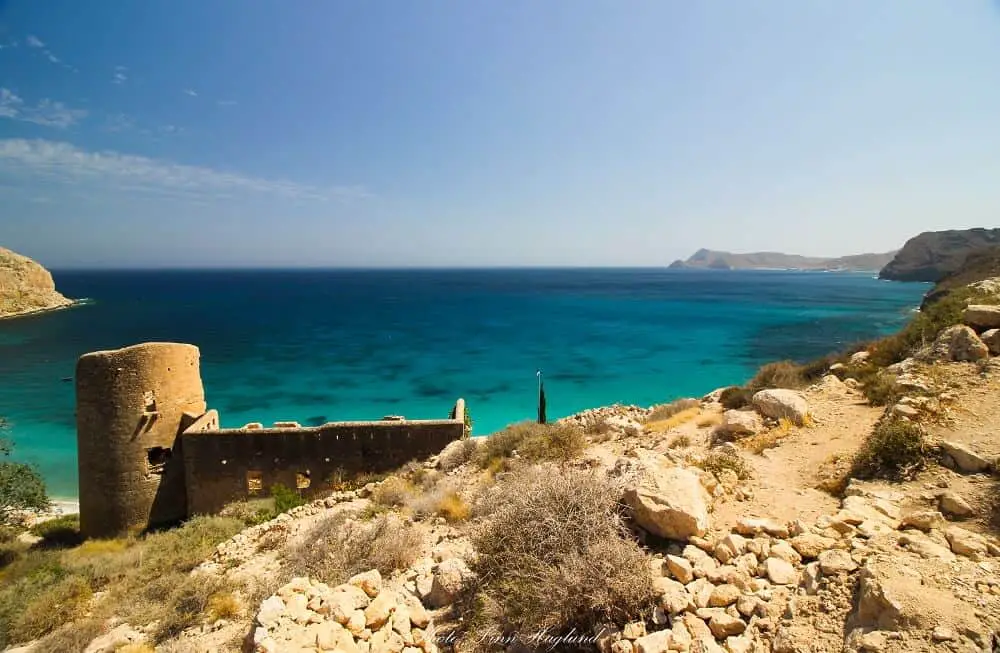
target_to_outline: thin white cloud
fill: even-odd
[[[27,105],[21,97],[6,88],[0,88],[0,118],[4,118],[46,126],[64,129],[77,123],[89,114],[86,110],[70,108],[61,102],[43,99],[33,106]]]
[[[28,35],[25,40],[26,46],[34,48],[45,48],[45,43],[40,40],[37,36],[33,35]]]
[[[111,151],[91,152],[76,147],[69,143],[45,140],[0,139],[0,178],[28,176],[39,181],[61,184],[93,184],[113,191],[131,193],[157,193],[193,200],[233,198],[238,194],[262,194],[302,200],[358,199],[370,197],[369,192],[357,187],[318,187],[289,181],[265,179],[203,167],[179,164]]]
[[[127,81],[127,75],[121,72],[115,72],[112,79],[112,83],[115,84],[120,85]]]
[[[217,100],[216,104],[219,106],[234,106],[238,104],[237,101],[233,100]]]
[[[185,94],[192,97],[197,97],[198,94],[195,90],[191,89],[184,89],[183,92]]]

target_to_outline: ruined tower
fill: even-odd
[[[206,407],[199,363],[200,351],[194,345],[171,343],[145,343],[116,350],[89,353],[79,359],[76,371],[77,428],[81,530],[86,537],[113,537],[131,530],[178,521],[188,514],[179,433],[192,419],[204,414]]]

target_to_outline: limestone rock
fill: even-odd
[[[900,524],[900,528],[904,528],[911,527],[926,532],[934,528],[940,528],[945,524],[945,520],[942,514],[938,511],[924,510],[920,510],[908,514],[903,517]]]
[[[726,410],[723,416],[723,420],[718,429],[719,432],[727,434],[736,438],[740,438],[758,433],[763,427],[761,419],[755,412],[740,410]]]
[[[770,557],[764,561],[763,566],[764,573],[771,582],[780,585],[793,585],[798,583],[798,575],[793,566],[786,561],[778,558]]]
[[[841,549],[831,549],[821,553],[818,559],[821,570],[826,575],[833,575],[841,573],[849,573],[857,569],[857,565],[848,552]]]
[[[939,497],[939,506],[942,513],[951,517],[961,519],[973,516],[975,512],[971,505],[961,496],[951,491],[943,492]]]
[[[736,531],[742,535],[751,537],[763,533],[779,538],[786,538],[790,535],[787,525],[781,523],[771,519],[749,517],[745,517],[738,520],[735,526]],[[756,544],[748,543],[749,550],[753,552],[759,557],[766,557],[763,552],[751,548]]]
[[[646,454],[635,461],[638,466],[638,476],[630,479],[623,496],[624,503],[631,507],[636,523],[650,532],[661,537],[678,540],[686,540],[693,536],[701,536],[707,531],[709,524],[708,506],[709,498],[697,475],[686,469],[672,466],[664,456]]]
[[[430,592],[426,599],[430,607],[439,608],[453,603],[467,583],[475,576],[462,559],[453,557],[438,564],[433,573],[433,584]]]
[[[982,559],[987,555],[988,551],[986,540],[977,534],[956,526],[950,526],[944,530],[944,534],[951,548],[952,552],[978,561]]]
[[[734,585],[728,584],[723,584],[716,586],[709,597],[708,604],[709,607],[727,607],[735,603],[741,594],[740,589]]]
[[[70,306],[73,302],[56,291],[51,273],[35,261],[0,246],[0,318],[38,311]]]
[[[671,650],[671,646],[673,638],[671,630],[662,630],[638,638],[633,643],[634,649],[636,653],[667,653]]]
[[[754,406],[762,415],[774,419],[787,418],[800,427],[806,423],[810,411],[808,403],[803,395],[796,391],[785,389],[767,389],[757,392],[753,397],[752,402]]]
[[[962,315],[963,323],[979,331],[1000,328],[1000,306],[994,305],[982,305],[972,304],[965,308]]]
[[[979,473],[987,471],[991,468],[991,463],[986,459],[963,444],[947,441],[941,441],[941,450],[953,460],[958,471],[969,473]]]
[[[866,351],[860,351],[851,355],[849,360],[852,365],[860,365],[866,362],[871,356],[870,352]]]
[[[972,328],[962,325],[956,325],[945,329],[940,333],[930,349],[929,358],[933,360],[938,360],[962,362],[974,362],[989,357],[989,349]]]
[[[694,578],[693,568],[690,562],[683,557],[671,555],[666,555],[665,567],[675,579],[684,584],[690,583]]]
[[[980,334],[980,338],[987,346],[992,356],[1000,355],[1000,329],[991,329]]]
[[[746,623],[740,619],[725,613],[717,613],[711,617],[708,625],[713,635],[717,638],[721,639],[733,635],[741,635],[746,629]]]
[[[805,559],[815,559],[824,551],[833,547],[837,544],[836,540],[812,533],[803,533],[792,538],[790,541],[791,546]]]
[[[374,597],[378,595],[382,587],[382,579],[379,571],[374,569],[367,572],[361,573],[354,576],[348,580],[348,584],[358,587],[364,591],[370,597]]]

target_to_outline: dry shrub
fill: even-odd
[[[903,394],[901,389],[896,380],[896,376],[885,372],[877,372],[867,378],[863,386],[863,392],[871,406],[884,406],[894,404]]]
[[[585,435],[591,436],[594,440],[604,441],[610,438],[613,428],[611,424],[606,418],[596,416],[591,414],[587,417],[583,426],[583,431]]]
[[[254,526],[268,521],[276,516],[275,501],[273,497],[253,499],[238,501],[228,504],[219,512],[219,516],[241,520],[246,526]]]
[[[695,424],[700,428],[704,428],[716,426],[722,423],[722,416],[716,413],[710,413],[712,414],[705,415],[699,418]]]
[[[706,471],[710,472],[719,478],[723,471],[729,470],[735,473],[738,479],[744,480],[751,477],[751,467],[742,458],[738,453],[728,448],[711,450],[705,456],[697,465]]]
[[[411,498],[407,506],[416,517],[426,517],[434,515],[443,517],[450,522],[456,522],[463,521],[469,517],[471,509],[459,493],[453,483],[443,483],[428,489],[424,492]]]
[[[230,591],[229,582],[215,575],[203,574],[194,575],[170,575],[156,579],[155,583],[163,585],[164,592],[162,604],[151,606],[150,615],[156,615],[156,627],[152,633],[154,641],[158,643],[177,636],[186,629],[204,622],[211,616],[210,607],[213,597]]]
[[[700,414],[701,410],[699,406],[691,407],[679,412],[664,420],[646,422],[645,427],[646,432],[651,433],[664,433],[692,420]]]
[[[852,465],[851,476],[858,478],[886,477],[892,479],[908,479],[924,466],[928,452],[922,429],[919,425],[896,418],[886,418],[878,422],[855,456]]]
[[[223,591],[212,595],[209,598],[207,609],[208,622],[214,622],[220,619],[232,619],[236,617],[240,614],[240,603],[231,591]]]
[[[808,384],[801,366],[791,361],[779,361],[763,365],[747,384],[747,388],[753,391],[757,391],[770,388],[780,388],[795,389],[800,388]]]
[[[820,466],[816,474],[818,481],[814,487],[835,497],[841,497],[850,479],[851,460],[840,454],[831,454]]]
[[[411,498],[416,493],[416,489],[411,482],[398,476],[391,476],[380,483],[376,489],[372,496],[372,501],[383,506],[396,507],[405,505]]]
[[[690,436],[686,434],[677,435],[670,443],[669,446],[671,448],[683,448],[691,446],[692,442]]]
[[[484,443],[478,447],[477,454],[478,462],[484,469],[496,465],[496,461],[510,458],[516,451],[522,458],[533,461],[543,461],[550,460],[565,461],[580,456],[587,444],[582,431],[577,427],[567,424],[548,424],[544,425],[531,422],[522,422],[511,426],[486,438]]]
[[[306,575],[320,579],[330,585],[339,585],[355,574],[374,568],[386,576],[411,565],[421,553],[423,541],[419,528],[392,513],[383,514],[370,521],[356,521],[342,511],[322,521],[307,532],[301,543],[289,552],[285,567],[294,575]]]
[[[648,422],[653,422],[665,420],[670,418],[677,414],[700,406],[700,400],[691,398],[682,398],[666,404],[655,406],[645,420]]]
[[[719,400],[722,406],[728,410],[736,410],[744,408],[751,405],[754,391],[741,386],[733,386],[723,390],[720,394]]]
[[[478,447],[478,441],[472,438],[468,438],[451,444],[442,451],[438,461],[439,467],[444,471],[450,471],[468,462],[474,458]]]
[[[91,588],[85,579],[76,575],[69,575],[39,594],[27,605],[14,623],[12,641],[26,641],[42,637],[68,622],[84,616],[93,595]]]
[[[85,618],[67,623],[41,640],[31,649],[33,653],[66,653],[72,651],[83,651],[92,640],[103,634],[106,630],[103,619]]]
[[[759,455],[765,450],[778,446],[781,440],[788,436],[794,428],[794,424],[787,418],[780,418],[777,427],[771,429],[740,440],[739,445],[744,449]]]
[[[654,595],[645,554],[627,534],[616,499],[621,493],[604,475],[581,470],[556,469],[546,466],[520,468],[494,486],[484,498],[486,521],[473,538],[478,555],[472,565],[477,577],[473,588],[473,615],[464,642],[473,650],[487,650],[486,641],[495,636],[511,637],[530,649],[541,645],[530,637],[547,630],[551,635],[576,631],[588,634],[596,624],[610,622],[620,625],[641,617],[651,606]]]

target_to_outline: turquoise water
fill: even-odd
[[[26,319],[0,322],[0,414],[9,418],[17,458],[39,464],[55,496],[76,495],[73,376],[76,359],[85,352],[154,340],[190,342],[201,346],[203,375],[209,406],[220,410],[223,426],[290,420],[315,424],[330,420],[379,418],[390,413],[422,418],[446,417],[456,398],[466,397],[478,435],[535,415],[536,369],[544,370],[549,417],[616,402],[648,405],[742,381],[761,363],[780,358],[808,359],[840,346],[896,330],[918,303],[927,286],[876,281],[870,274],[830,273],[683,271],[646,270],[325,271],[251,272],[56,272],[57,284],[67,296],[93,298],[93,305]]]

